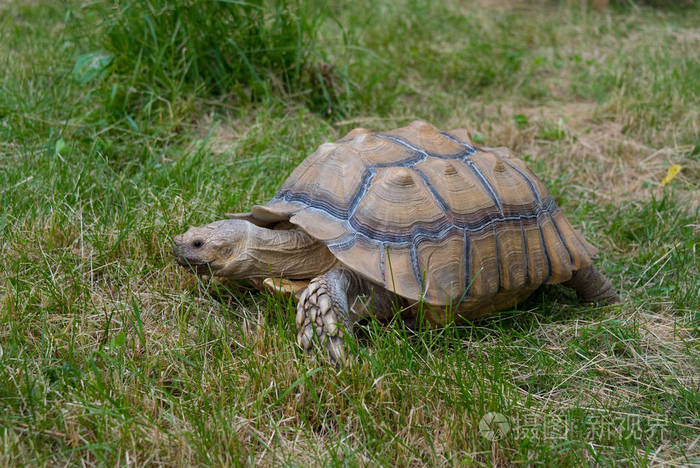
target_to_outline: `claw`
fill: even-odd
[[[303,339],[303,335],[302,333],[298,333],[297,336],[297,344],[301,349],[306,350],[306,348],[304,345]]]
[[[302,334],[300,334],[303,344],[302,348],[306,351],[311,350],[311,345],[313,338],[313,328],[311,324],[308,324],[304,329]]]
[[[320,310],[322,315],[326,315],[329,311],[331,307],[331,301],[328,295],[322,295],[318,301],[318,306]]]
[[[319,308],[314,306],[313,306],[309,308],[309,317],[311,322],[317,322],[319,317]]]
[[[331,360],[334,364],[342,364],[344,357],[344,348],[340,339],[336,338],[330,338],[327,343],[326,346],[329,356]]]
[[[300,301],[297,307],[296,316],[296,323],[297,329],[301,327],[303,324],[305,316],[305,312],[303,307],[303,303],[304,302]]]
[[[298,302],[299,306],[301,306],[305,303],[309,293],[309,288],[304,289],[304,290],[299,298]]]

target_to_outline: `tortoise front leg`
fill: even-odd
[[[394,315],[394,307],[397,298],[389,291],[376,285],[350,270],[339,268],[330,271],[312,280],[300,296],[297,308],[296,321],[298,329],[297,341],[300,347],[310,352],[315,335],[319,339],[321,344],[325,346],[331,361],[338,366],[344,361],[344,339],[352,336],[354,323],[371,316],[383,321],[389,320]]]
[[[312,280],[301,295],[297,306],[296,321],[298,329],[297,341],[300,347],[308,352],[312,347],[314,335],[318,337],[321,343],[325,346],[331,360],[335,364],[341,363],[344,358],[344,349],[343,339],[345,333],[352,333],[352,324],[348,304],[348,294],[353,287],[354,278],[348,271],[340,269],[334,269]]]

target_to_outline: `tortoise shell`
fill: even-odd
[[[426,122],[416,121],[405,127],[379,134],[363,128],[354,129],[339,141],[322,145],[299,165],[267,206],[253,206],[252,217],[261,221],[289,220],[326,245],[341,263],[375,283],[408,299],[438,306],[459,304],[461,312],[479,311],[478,316],[507,307],[528,295],[543,283],[559,283],[570,279],[573,271],[591,266],[594,250],[570,224],[538,178],[506,148],[477,148],[463,129],[441,132]]]

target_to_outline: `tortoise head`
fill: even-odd
[[[173,250],[176,260],[180,265],[192,269],[195,273],[238,278],[246,277],[245,272],[250,262],[246,247],[250,237],[251,229],[256,227],[247,221],[235,219],[227,219],[196,227],[191,227],[184,233],[173,237]]]

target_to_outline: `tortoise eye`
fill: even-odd
[[[202,240],[198,239],[196,240],[194,240],[192,245],[194,246],[192,247],[198,248],[202,247],[203,243]]]

